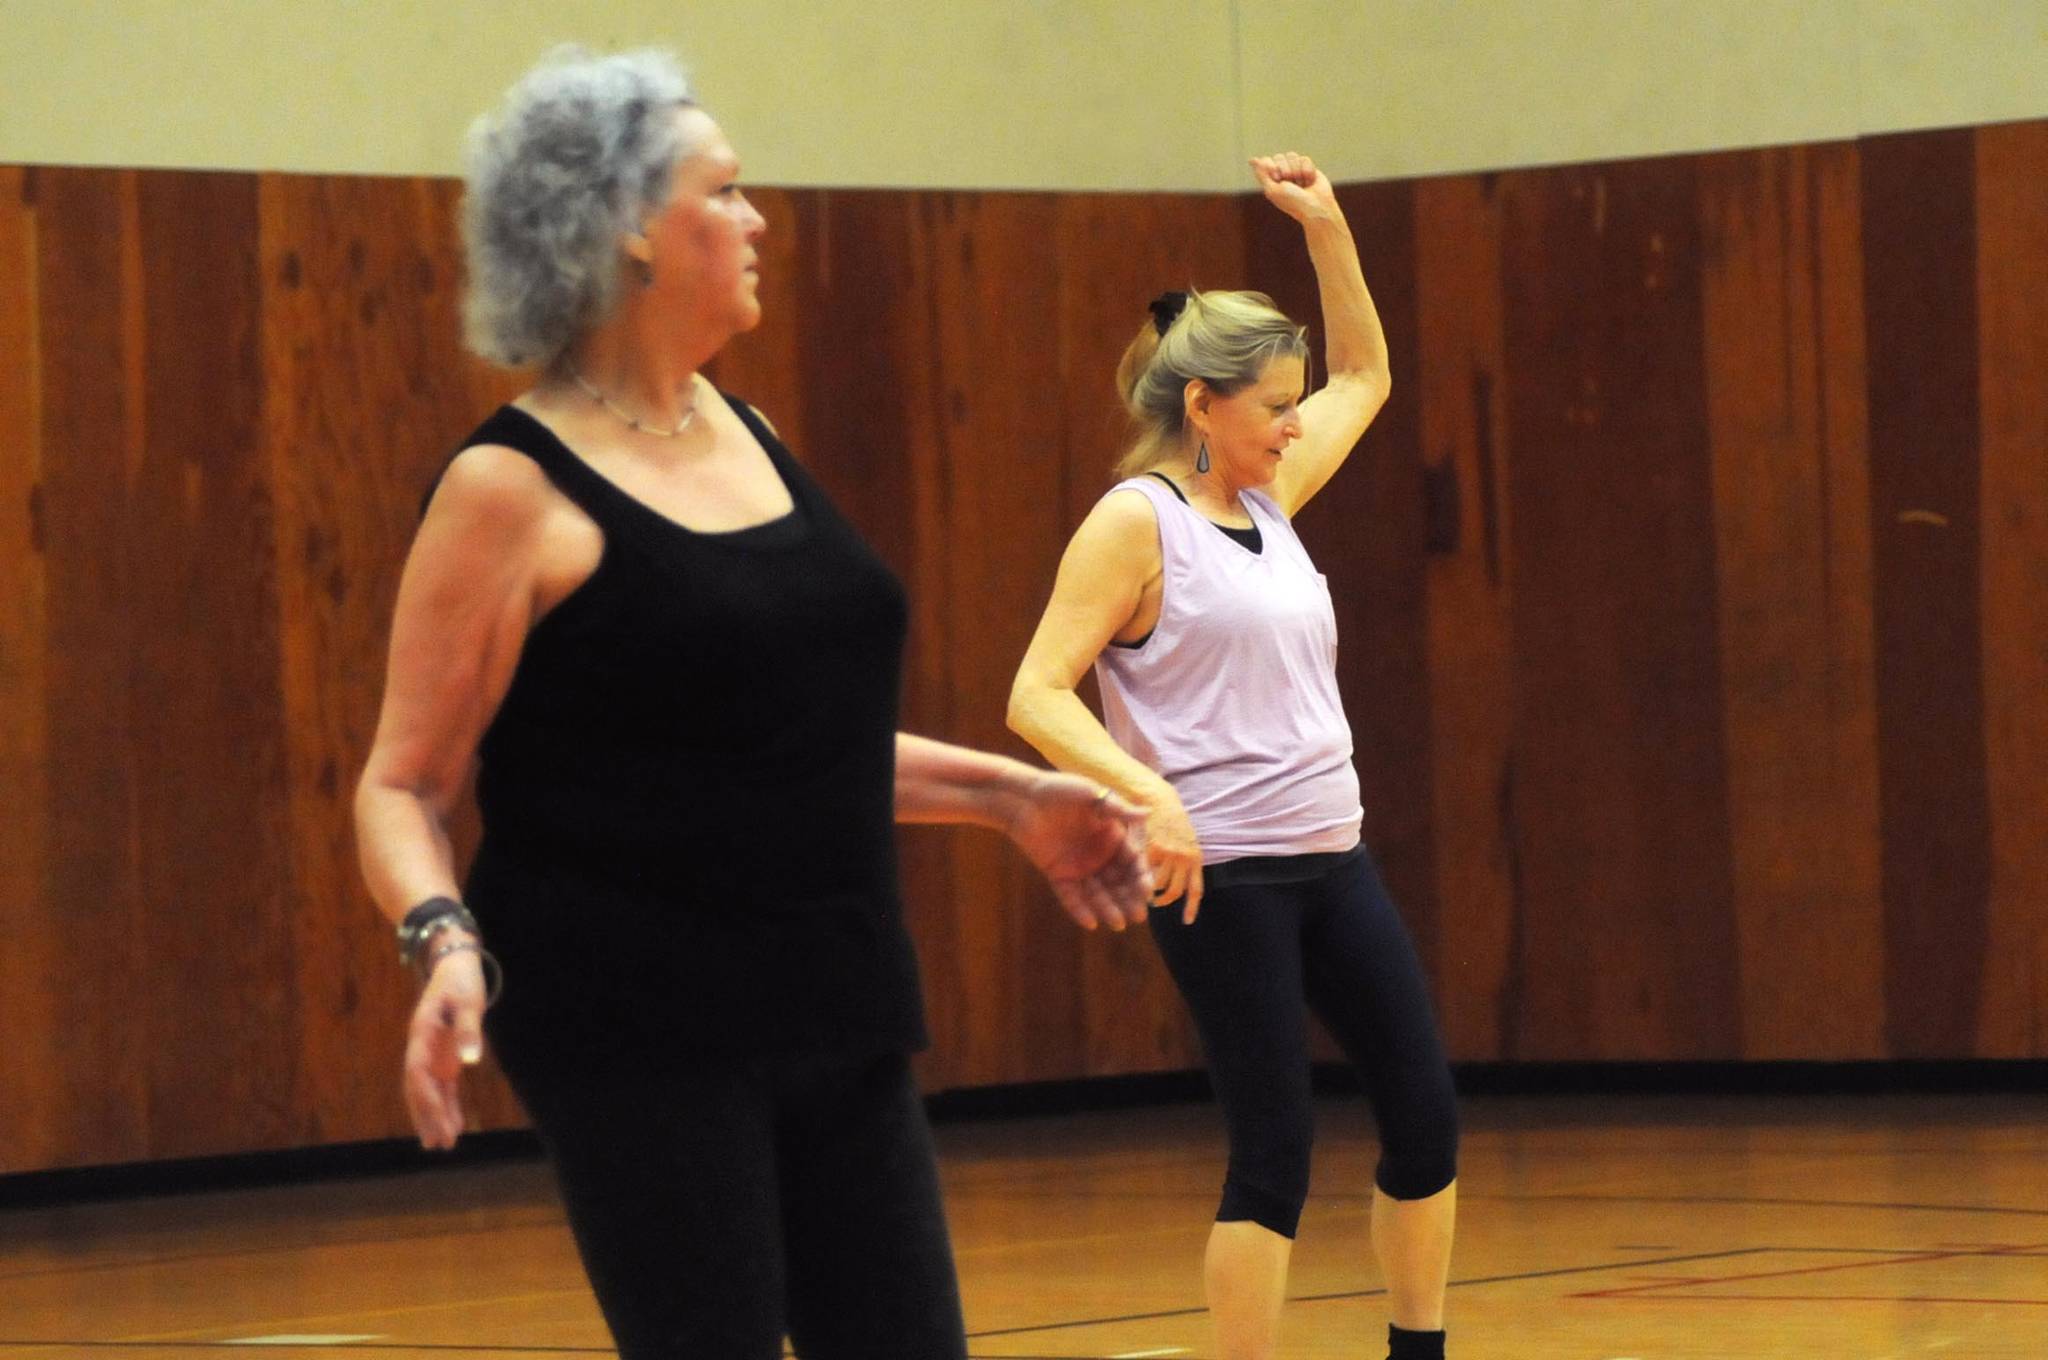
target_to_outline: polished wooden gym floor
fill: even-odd
[[[2041,1360],[2048,1355],[2048,1097],[1756,1099],[1607,1097],[1468,1100],[1460,1233],[1450,1296],[1451,1354],[1461,1360],[1731,1360],[1761,1357],[1824,1360]],[[502,1162],[359,1180],[0,1211],[0,1360],[199,1356],[254,1346],[291,1358],[336,1352],[449,1360],[610,1354],[542,1168]],[[974,1357],[1206,1357],[1217,1353],[1201,1305],[1198,1261],[1222,1166],[1222,1136],[1212,1107],[1180,1107],[941,1126],[940,1140]],[[1299,1357],[1381,1357],[1386,1317],[1361,1211],[1375,1149],[1360,1105],[1335,1099],[1321,1107],[1315,1187],[1298,1244],[1281,1354]]]

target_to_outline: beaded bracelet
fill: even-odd
[[[452,941],[434,948],[427,956],[421,970],[423,982],[431,979],[433,972],[441,960],[456,952],[476,952],[485,974],[486,986],[485,1010],[491,1008],[502,995],[504,983],[504,971],[498,960],[474,938]]]

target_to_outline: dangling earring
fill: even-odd
[[[1197,459],[1194,466],[1198,475],[1207,474],[1211,466],[1205,438],[1200,445]]]
[[[634,259],[636,281],[641,288],[650,287],[654,280],[654,269],[650,260]]]

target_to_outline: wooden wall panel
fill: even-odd
[[[1862,224],[1866,265],[1871,506],[1874,564],[1883,891],[1887,947],[1887,1048],[1905,1058],[1971,1050],[1978,1030],[1988,939],[1990,871],[1980,576],[1979,366],[1972,133],[1964,130],[1866,139],[1861,149]]]
[[[2048,192],[2048,122],[1982,129],[1975,134],[1979,383],[1981,433],[1980,498],[1984,733],[1991,856],[1990,899],[1986,921],[1984,986],[1974,1049],[1992,1056],[2034,1056],[2048,1048],[2048,782],[2048,535]]]
[[[48,927],[44,878],[47,798],[46,582],[42,444],[35,172],[9,166],[0,170],[0,367],[0,572],[0,792],[9,806],[0,820],[0,936],[9,942],[0,952],[0,1031],[13,1037],[0,1068],[0,1107],[13,1113],[0,1124],[0,1170],[49,1164],[62,1155],[67,1140],[43,1091],[55,1064],[56,1009],[60,976],[53,966],[54,934]]]
[[[1852,406],[1861,408],[1861,364],[1837,364],[1828,344],[1860,331],[1860,314],[1840,317],[1830,302],[1860,309],[1861,271],[1855,248],[1854,153],[1846,148],[1794,149],[1715,156],[1700,162],[1708,419],[1712,447],[1714,527],[1736,922],[1740,949],[1743,1055],[1761,1058],[1873,1057],[1883,1053],[1880,1018],[1872,1008],[1843,1008],[1838,998],[1882,991],[1883,929],[1879,890],[1868,491],[1860,433],[1829,421],[1829,383],[1853,384]]]
[[[1343,601],[1341,678],[1356,726],[1374,845],[1427,953],[1455,1055],[1513,1059],[2048,1056],[2048,870],[2038,833],[2048,781],[2043,245],[2048,123],[1343,191],[1396,352],[1395,401],[1301,526]],[[348,804],[377,714],[389,610],[423,490],[457,440],[521,381],[460,357],[453,183],[0,168],[0,797],[1,1018],[15,1038],[0,1069],[0,1168],[15,1170],[403,1135],[396,1066],[412,992],[358,878]],[[763,190],[763,325],[720,356],[718,381],[756,401],[907,583],[913,606],[903,725],[938,737],[1019,751],[1000,723],[1008,683],[1069,532],[1101,492],[1124,429],[1108,376],[1155,292],[1182,285],[1264,287],[1305,320],[1318,311],[1298,228],[1252,197],[975,195]],[[997,837],[944,828],[904,833],[903,874],[937,1042],[921,1068],[930,1088],[1189,1067],[1194,1037],[1146,937],[1083,937]],[[480,1126],[521,1120],[507,1089],[486,1073],[470,1093]]]
[[[149,978],[168,983],[142,1013],[151,1157],[169,1157],[293,1143],[299,1107],[291,868],[283,787],[284,713],[278,688],[270,472],[261,441],[256,180],[246,175],[169,173],[139,177],[137,188],[144,447],[132,473],[127,542],[132,643],[126,666],[143,949]]]
[[[1677,159],[1506,176],[1503,262],[1509,439],[1515,453],[1511,495],[1517,748],[1514,793],[1523,871],[1522,1012],[1511,1052],[1541,1058],[1734,1058],[1742,1052],[1722,731],[1710,475],[1704,404],[1699,238],[1693,165]]]
[[[1432,824],[1439,945],[1433,978],[1447,1045],[1455,1060],[1495,1060],[1508,1057],[1521,997],[1512,989],[1521,910],[1512,809],[1513,708],[1500,700],[1513,689],[1508,501],[1504,490],[1511,461],[1504,410],[1500,199],[1494,178],[1470,176],[1424,181],[1416,189],[1415,236],[1419,355],[1413,380],[1395,374],[1396,393],[1412,392],[1421,409],[1426,505],[1426,582]]]
[[[57,1163],[140,1159],[150,1146],[146,1009],[131,1002],[153,990],[141,953],[145,935],[134,838],[137,794],[129,680],[137,647],[132,613],[131,474],[140,457],[140,392],[136,391],[135,175],[126,171],[45,169],[36,170],[37,303],[43,436],[40,510],[45,588],[46,750],[58,754],[44,770],[43,926],[50,1030],[25,1042],[23,1051],[50,1065],[32,1100]]]
[[[968,745],[1024,757],[1028,748],[1006,730],[1004,715],[1012,679],[1036,621],[1025,603],[1051,580],[1068,530],[1061,403],[1047,397],[1061,390],[1058,257],[1044,247],[1058,230],[1057,200],[1049,194],[939,194],[927,203],[936,311],[934,328],[944,499],[937,526],[945,546],[942,571],[949,614],[949,738]],[[1000,837],[960,831],[952,843],[963,980],[981,1007],[1025,1022],[969,1026],[954,1070],[967,1085],[1016,1080],[1069,1064],[1083,1047],[1081,952],[1093,940],[1053,906],[1026,863]]]

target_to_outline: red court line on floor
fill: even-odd
[[[2048,1243],[2023,1244],[1992,1244],[1918,1253],[1882,1255],[1876,1259],[1727,1276],[1649,1277],[1646,1282],[1568,1295],[1575,1299],[1640,1299],[1660,1301],[1745,1300],[1823,1301],[1837,1298],[1848,1301],[2008,1303],[2029,1306],[2048,1306],[2048,1300],[2024,1299],[1957,1299],[1911,1296],[1806,1296],[1743,1294],[1661,1294],[1652,1291],[1722,1285],[1961,1259],[2029,1256],[2042,1250]],[[1778,1248],[1782,1252],[1796,1254],[1799,1248]]]
[[[1848,1302],[1894,1304],[1907,1303],[2028,1306],[2048,1307],[2048,1299],[1985,1297],[1963,1297],[1900,1295],[1815,1295],[1807,1296],[1776,1294],[1695,1294],[1673,1295],[1641,1294],[1628,1297],[1629,1302],[1691,1303],[1705,1301],[1753,1302],[1771,1304],[1787,1302],[1844,1303]],[[1612,1298],[1607,1295],[1574,1295],[1573,1298]]]

